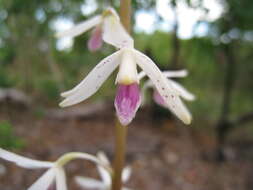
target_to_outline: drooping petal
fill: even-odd
[[[102,30],[100,26],[97,26],[93,31],[91,36],[88,42],[88,49],[93,52],[94,51],[95,51],[101,48],[103,43],[102,40]]]
[[[169,78],[173,78],[186,77],[188,74],[187,70],[179,70],[177,71],[164,71],[162,72],[165,77]],[[140,80],[147,75],[146,74],[144,71],[141,71],[138,75],[138,79]]]
[[[177,78],[186,77],[188,75],[188,71],[184,69],[184,70],[169,71],[164,71],[162,72],[165,77],[170,78]]]
[[[142,106],[146,104],[147,102],[146,94],[148,94],[146,92],[148,88],[153,87],[153,84],[151,80],[146,80],[141,89],[141,97],[142,99],[141,104]]]
[[[131,175],[131,171],[132,173],[131,167],[128,166],[124,168],[122,172],[122,182],[124,182],[124,183],[128,181]]]
[[[118,48],[122,48],[126,47],[129,48],[133,48],[134,44],[134,42],[131,36],[129,35],[120,22],[115,16],[111,15],[112,16],[108,16],[104,19],[103,30],[103,40],[107,43],[112,45]]]
[[[59,167],[56,169],[56,190],[67,190],[66,179],[65,170],[64,172],[63,168]]]
[[[102,16],[98,15],[96,16],[95,16],[74,26],[74,27],[68,30],[62,32],[58,32],[56,35],[56,37],[60,38],[63,37],[75,37],[85,32],[95,26],[101,23],[102,21]]]
[[[101,166],[97,166],[99,174],[103,182],[106,186],[111,186],[111,181],[112,181],[110,173],[102,167]]]
[[[39,161],[31,159],[18,155],[14,153],[12,153],[1,148],[0,149],[0,158],[4,159],[8,161],[13,162],[19,166],[30,169],[41,168],[49,168],[53,166],[54,164],[55,163],[43,161]]]
[[[64,107],[76,104],[86,99],[95,93],[100,87],[103,83],[116,68],[119,64],[120,62],[119,60],[121,52],[119,51],[118,51],[102,60],[99,64],[97,64],[95,68],[89,73],[85,79],[74,88],[71,90],[63,93],[60,95],[67,98],[64,101],[60,103],[60,106]]]
[[[102,161],[104,164],[104,165],[108,165],[109,167],[110,163],[107,157],[104,152],[100,151],[97,153],[97,155],[98,159]]]
[[[153,100],[159,105],[163,107],[166,107],[166,103],[164,99],[157,91],[157,90],[154,89],[153,94]]]
[[[137,83],[133,83],[135,84],[125,85],[123,85],[119,84],[118,87],[116,97],[114,103],[116,110],[118,118],[122,125],[124,125],[124,126],[129,124],[135,116],[136,112],[138,109],[140,105],[141,99],[139,87]]]
[[[163,97],[169,109],[179,118],[186,124],[190,124],[191,122],[191,115],[185,107],[179,97],[179,93],[175,91],[172,86],[165,77],[159,69],[151,59],[142,53],[136,50],[132,50],[135,52],[137,63],[143,70],[152,81],[156,87],[161,96]]]
[[[181,85],[178,83],[172,80],[168,79],[169,81],[172,85],[174,89],[178,92],[180,96],[186,100],[191,101],[195,100],[195,96],[186,89]]]
[[[54,168],[52,168],[50,169],[37,180],[32,186],[27,189],[29,190],[47,190],[54,181],[56,173],[56,169]]]
[[[76,178],[75,176],[75,180],[79,186],[80,184],[80,186],[85,188],[100,189],[104,189],[106,190],[107,186],[101,182],[97,180],[90,178],[77,176]]]

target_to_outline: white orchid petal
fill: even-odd
[[[30,190],[47,190],[48,188],[53,182],[55,178],[56,173],[56,169],[54,168],[52,168],[50,169],[37,180],[32,186],[27,189]]]
[[[97,154],[98,159],[102,161],[104,165],[105,165],[109,166],[110,164],[110,162],[105,153],[101,151],[100,150]]]
[[[147,97],[146,93],[147,89],[153,87],[154,86],[151,80],[147,80],[147,82],[146,80],[142,87],[141,91],[142,103],[141,101],[142,105],[142,106],[146,104],[147,103],[147,99],[146,95]]]
[[[120,58],[121,51],[118,51],[102,60],[99,64],[97,64],[95,68],[89,73],[85,79],[74,88],[71,90],[63,93],[60,95],[67,98],[64,101],[60,103],[60,106],[64,107],[79,103],[80,102],[86,99],[95,93],[100,87],[103,83],[116,68],[119,64],[120,62],[119,58]]]
[[[173,78],[186,77],[188,75],[188,71],[184,69],[185,70],[171,71],[165,71],[161,72],[163,73],[165,77],[169,78]]]
[[[162,72],[165,77],[169,78],[173,78],[186,77],[188,75],[188,71],[186,70],[180,70],[176,71],[164,71]],[[140,80],[146,76],[146,73],[143,71],[141,71],[138,75],[138,79]]]
[[[128,166],[124,168],[122,172],[122,182],[124,182],[124,183],[128,181],[131,175],[132,171],[131,167]]]
[[[146,76],[146,73],[144,71],[140,71],[142,72],[138,73],[138,79],[140,80]]]
[[[98,15],[96,16],[95,16],[74,26],[74,27],[62,32],[58,32],[56,35],[57,38],[67,37],[71,37],[69,38],[75,37],[85,32],[95,26],[102,22],[102,16]]]
[[[195,100],[195,96],[186,89],[180,84],[172,80],[168,79],[169,81],[172,85],[174,89],[178,92],[180,96],[186,100],[191,101]]]
[[[112,7],[108,7],[107,10],[110,11],[110,12],[116,19],[120,21],[120,18],[116,10]]]
[[[21,156],[18,155],[14,153],[12,153],[1,148],[0,149],[0,158],[2,158],[8,161],[13,162],[19,166],[30,169],[39,168],[49,168],[53,166],[54,164],[55,163],[43,161],[39,161],[31,159]]]
[[[110,173],[102,167],[101,166],[97,166],[100,177],[101,176],[103,183],[107,186],[111,186],[111,181],[112,181]]]
[[[191,122],[191,115],[185,107],[179,97],[178,93],[174,90],[172,86],[165,77],[159,69],[151,59],[142,53],[136,50],[134,50],[137,61],[138,66],[139,65],[152,81],[155,85],[158,91],[164,99],[169,109],[179,118],[186,124],[190,124]]]
[[[64,169],[60,167],[56,169],[56,190],[67,190],[66,177],[65,171],[63,170]]]
[[[129,35],[120,22],[116,17],[112,15],[113,16],[108,16],[104,19],[103,30],[103,40],[107,43],[112,45],[118,48],[121,48],[126,47],[131,48],[134,46],[134,42],[131,36]]]
[[[97,180],[90,178],[77,176],[76,178],[75,176],[75,180],[79,186],[80,185],[82,187],[86,188],[101,189],[106,189],[106,185],[103,183]]]

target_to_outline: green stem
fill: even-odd
[[[114,169],[113,175],[112,190],[121,190],[122,182],[122,171],[124,167],[125,159],[126,148],[127,130],[127,126],[122,126],[118,120],[116,120],[115,129],[116,135],[115,144],[116,148],[115,152]]]
[[[122,171],[124,167],[125,159],[126,148],[127,136],[127,126],[122,126],[120,122],[116,119],[115,130],[116,135],[115,142],[115,152],[114,169],[112,183],[112,190],[121,190],[122,184]],[[130,33],[131,27],[131,0],[121,0],[120,9],[120,14],[121,22],[127,31]]]
[[[131,29],[131,0],[121,0],[120,9],[120,16],[121,22],[127,31],[130,33]]]

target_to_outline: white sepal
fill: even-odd
[[[108,16],[104,19],[103,30],[103,40],[107,43],[112,45],[118,48],[125,48],[123,47],[129,48],[133,48],[134,44],[134,42],[131,36],[129,35],[120,22],[114,15],[110,15],[112,16]]]
[[[0,149],[0,157],[8,161],[13,162],[19,166],[30,169],[41,168],[49,168],[53,166],[54,164],[53,162],[39,161],[23,157],[24,156],[20,156],[14,153],[12,153],[1,148]]]
[[[121,58],[121,62],[119,67],[119,71],[117,75],[116,82],[116,83],[121,84],[127,85],[135,83],[139,83],[138,76],[137,67],[134,55],[133,54],[132,50],[125,48],[120,51],[122,51]]]
[[[97,153],[97,155],[98,159],[102,161],[103,164],[109,166],[110,164],[110,162],[104,152],[100,151]]]
[[[132,172],[131,167],[128,166],[124,168],[122,172],[122,182],[124,182],[124,183],[128,181],[130,177]]]
[[[103,182],[106,186],[111,186],[111,176],[109,172],[102,167],[101,166],[97,166],[99,174]]]
[[[162,72],[165,77],[168,78],[177,78],[186,77],[188,75],[188,71],[186,70],[180,70],[176,71],[164,71]],[[141,71],[138,75],[139,80],[140,80],[146,76],[146,73],[143,71]]]
[[[142,53],[136,50],[134,50],[137,61],[138,66],[139,65],[152,81],[156,87],[161,96],[163,97],[169,109],[180,119],[186,124],[190,124],[192,119],[191,115],[185,107],[179,97],[179,93],[175,91],[172,86],[165,77],[159,69],[151,59]]]
[[[178,92],[180,96],[186,100],[191,101],[195,100],[195,96],[186,89],[181,85],[178,83],[172,80],[168,79],[168,80],[176,91]]]
[[[56,168],[52,168],[50,169],[37,180],[32,186],[27,189],[29,190],[47,190],[50,185],[54,182],[56,173]]]
[[[66,179],[65,171],[62,169],[64,168],[58,167],[56,169],[56,190],[67,190]]]
[[[170,78],[177,78],[186,77],[188,75],[188,71],[184,69],[185,70],[170,71],[165,71],[161,72],[163,73],[165,77]]]
[[[100,87],[103,83],[110,75],[116,68],[119,64],[120,63],[119,59],[121,52],[122,51],[118,51],[104,59],[98,64],[96,66],[84,79],[84,80],[71,90],[68,91],[61,94],[61,96],[66,97],[66,99],[62,102],[60,104],[61,107],[64,107],[79,103],[80,102],[88,98],[96,92]]]
[[[96,16],[95,16],[74,26],[74,27],[62,32],[58,32],[56,35],[57,38],[68,37],[72,38],[77,36],[85,32],[95,26],[101,23],[102,21],[102,16],[98,15]]]
[[[74,178],[76,179],[75,180],[77,183],[78,184],[82,187],[86,188],[99,189],[105,189],[107,188],[106,185],[99,181],[91,178],[86,177],[82,177],[78,176]]]

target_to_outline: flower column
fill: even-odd
[[[125,159],[126,148],[127,132],[127,126],[122,126],[120,122],[116,118],[115,131],[116,135],[115,140],[115,151],[114,170],[112,184],[112,190],[121,190],[122,184],[122,180],[121,182],[122,176],[122,171],[124,167]],[[120,15],[121,21],[126,30],[130,33],[131,27],[131,0],[121,0],[120,9]]]

